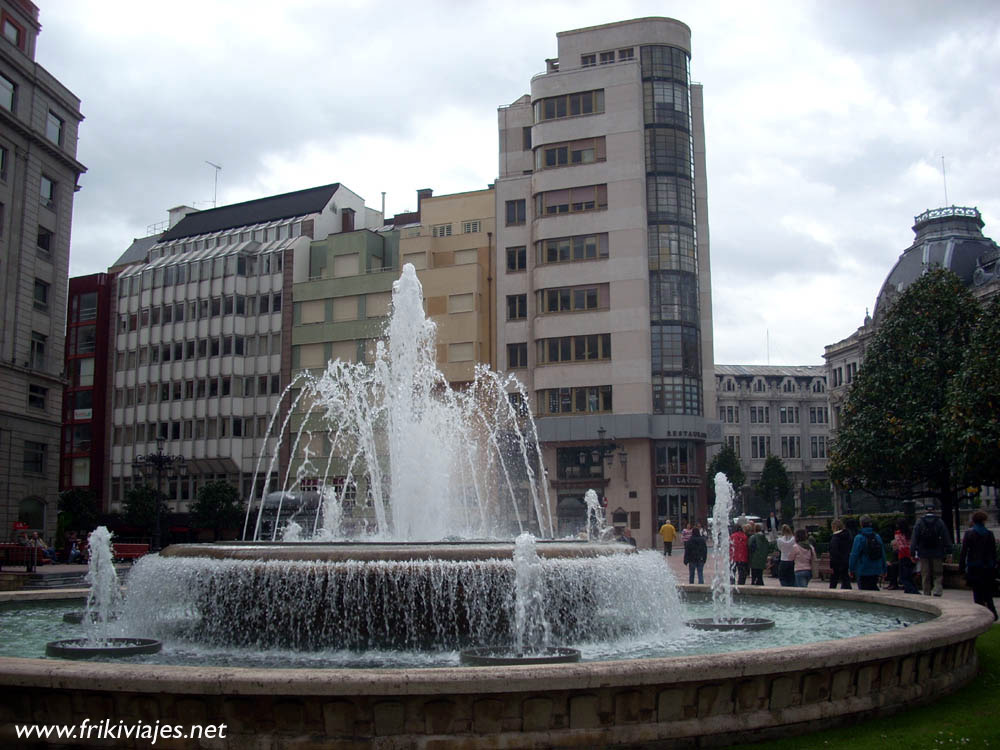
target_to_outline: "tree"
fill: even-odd
[[[847,395],[828,467],[831,478],[842,488],[864,490],[877,497],[901,499],[917,496],[933,497],[939,500],[943,518],[951,531],[958,489],[966,486],[958,444],[947,436],[949,384],[961,369],[979,307],[957,275],[937,268],[918,278],[896,299],[873,337],[862,365]]]
[[[58,509],[64,516],[62,527],[74,531],[88,532],[96,528],[99,518],[98,503],[96,493],[91,489],[74,488],[60,493],[58,501]]]
[[[740,498],[740,489],[745,482],[746,478],[734,450],[729,444],[725,444],[720,452],[711,459],[707,471],[707,482],[709,502],[714,505],[715,499],[715,477],[717,473],[722,472],[731,484],[736,498]]]
[[[129,490],[125,494],[123,504],[123,515],[126,523],[144,530],[151,536],[156,523],[156,505],[159,501],[161,520],[169,512],[163,493],[147,485],[143,485]]]
[[[948,440],[954,443],[958,454],[958,465],[963,470],[965,483],[971,486],[1000,485],[1000,369],[997,365],[997,358],[1000,351],[1000,295],[983,309],[965,352],[961,370],[951,381],[948,388],[946,434]]]
[[[791,491],[791,485],[785,465],[779,457],[772,455],[767,455],[757,487],[758,492],[769,507],[777,511],[778,502],[786,499]],[[779,515],[786,517],[792,515],[786,512]]]
[[[202,485],[198,490],[195,501],[191,507],[192,520],[196,526],[212,529],[216,539],[220,536],[221,530],[229,528],[234,528],[240,524],[244,515],[244,509],[238,491],[231,485],[224,481],[213,481]]]

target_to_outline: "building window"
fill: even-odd
[[[45,368],[47,335],[32,331],[31,337],[29,366],[33,369],[42,370]]]
[[[782,424],[799,424],[799,407],[793,406],[783,406],[779,408],[779,422]]]
[[[527,357],[527,342],[507,344],[507,361],[508,369],[526,368],[528,366]]]
[[[584,115],[599,114],[604,112],[604,90],[593,90],[540,99],[534,103],[534,110],[535,122]]]
[[[769,406],[750,406],[750,423],[769,423]]]
[[[56,190],[56,183],[50,178],[43,174],[40,183],[40,200],[43,205],[50,208],[54,208],[55,204]]]
[[[526,246],[508,247],[506,252],[507,256],[507,271],[521,271],[526,270]]]
[[[609,258],[608,234],[598,234],[596,235],[585,235],[548,239],[536,243],[537,250],[536,257],[539,264],[574,262]]]
[[[521,225],[526,224],[526,200],[522,199],[506,201],[506,226]]]
[[[39,279],[35,279],[34,284],[34,309],[41,311],[48,312],[49,306],[49,294],[50,284]]]
[[[765,382],[761,379],[754,380],[753,389],[754,392],[765,392],[766,388]]]
[[[790,379],[786,379],[783,385],[783,392],[795,392],[797,389],[794,381]]]
[[[44,410],[46,407],[46,402],[48,389],[39,385],[29,384],[28,391],[28,407]]]
[[[605,136],[546,145],[535,150],[535,168],[540,170],[564,166],[606,161]]]
[[[797,436],[781,436],[781,458],[801,458],[800,447],[800,438]]]
[[[540,304],[538,308],[547,313],[581,311],[604,309],[608,308],[608,284],[602,284],[595,286],[558,288],[541,290],[538,292]]]
[[[702,415],[702,388],[700,378],[681,376],[664,376],[654,378],[652,398],[654,413],[663,414],[679,414]]]
[[[15,112],[16,92],[16,85],[4,75],[0,74],[0,106],[12,112]]]
[[[22,27],[16,23],[4,13],[2,24],[2,32],[4,37],[13,44],[24,50],[24,33]]]
[[[528,151],[532,149],[532,127],[522,127],[522,142],[523,150]]]
[[[832,373],[833,379],[833,387],[838,387],[843,385],[843,375],[842,368],[838,367],[833,369]]]
[[[852,362],[845,365],[846,377],[846,383],[851,383],[856,376],[858,367],[856,362]]]
[[[739,406],[727,405],[729,406],[719,406],[719,415],[720,421],[731,423],[739,423]]]
[[[470,220],[462,222],[462,229],[463,233],[477,233],[481,232],[481,220]]]
[[[25,440],[24,445],[23,468],[25,473],[40,475],[45,474],[47,446],[45,443]]]
[[[726,436],[725,440],[728,446],[732,449],[738,459],[741,457],[740,442],[740,436]]]
[[[611,360],[611,334],[607,333],[541,339],[536,342],[537,352],[537,361],[538,365],[565,362],[580,362],[604,360]]]
[[[63,132],[64,121],[56,115],[50,111],[47,116],[46,123],[46,137],[55,144],[61,145]]]
[[[756,459],[763,459],[770,455],[770,437],[762,435],[753,435],[751,438],[751,458]]]
[[[618,50],[618,57],[619,61],[629,61],[634,60],[634,48],[627,48]]]
[[[596,54],[588,54],[584,55],[581,55],[581,67],[592,67],[596,66],[597,62]]]
[[[599,53],[599,63],[602,65],[611,64],[615,62],[615,51],[607,51]]]
[[[612,412],[612,388],[609,384],[604,386],[572,387],[538,390],[538,415],[553,414]]]
[[[37,237],[37,248],[44,253],[51,253],[53,245],[53,233],[43,227],[39,227]]]
[[[828,407],[809,407],[810,419],[810,424],[825,424],[829,423],[829,412]]]
[[[452,224],[449,223],[432,226],[432,237],[446,237],[452,235]]]
[[[821,393],[825,392],[825,381],[818,379],[813,382],[812,387],[812,391],[815,393]]]
[[[540,217],[597,210],[607,209],[607,185],[592,185],[544,192],[535,195],[536,207],[536,215]]]
[[[811,457],[815,459],[827,458],[826,445],[826,436],[811,436]]]
[[[731,378],[727,378],[724,383],[724,387],[723,389],[727,392],[733,392],[737,389],[734,382]]]
[[[507,320],[518,320],[527,318],[526,309],[526,304],[527,294],[521,294],[517,295],[507,295]]]
[[[0,146],[0,180],[6,181],[8,177],[9,150],[4,147]]]

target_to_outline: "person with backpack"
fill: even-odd
[[[894,540],[889,544],[898,562],[898,574],[897,585],[903,589],[904,593],[911,594],[919,593],[913,581],[915,566],[911,554],[908,529],[905,521],[899,521],[894,536]]]
[[[849,570],[850,556],[852,548],[852,535],[845,527],[844,523],[838,518],[833,521],[831,525],[832,533],[829,544],[829,549],[831,573],[829,588],[833,589],[840,585],[842,589],[852,590]]]
[[[984,511],[980,510],[972,514],[972,526],[963,536],[959,565],[973,591],[974,602],[987,608],[993,615],[995,621],[999,618],[993,600],[993,588],[997,570],[997,557],[996,540],[992,532],[984,527],[988,516]]]
[[[943,520],[935,514],[933,506],[927,506],[925,515],[918,521],[914,528],[910,546],[911,555],[915,555],[918,561],[921,577],[922,593],[926,596],[931,595],[933,586],[933,595],[939,597],[943,595],[943,571],[944,559],[949,551],[949,535]]]
[[[878,590],[878,580],[887,570],[883,541],[880,536],[873,530],[871,517],[865,515],[860,518],[861,530],[855,537],[850,554],[849,563],[850,570],[857,578],[859,590]]]

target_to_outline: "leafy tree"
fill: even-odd
[[[948,383],[946,437],[953,443],[958,454],[958,465],[965,471],[964,481],[971,486],[1000,485],[1000,367],[996,364],[1000,350],[1000,295],[983,309],[978,322],[971,334],[960,372]]]
[[[69,530],[87,532],[91,531],[98,525],[99,511],[96,493],[91,489],[74,488],[60,493],[58,501],[58,508],[61,514],[64,514],[63,527]]]
[[[873,337],[862,366],[849,390],[828,466],[831,478],[841,487],[864,490],[877,497],[904,498],[918,496],[938,498],[944,520],[951,530],[958,489],[966,486],[958,444],[947,436],[949,383],[961,369],[979,307],[957,275],[939,268],[928,272],[911,284],[894,302]]]
[[[778,502],[787,499],[791,490],[791,485],[785,465],[779,457],[769,454],[765,460],[760,479],[757,485],[757,491],[764,500],[768,507],[777,511]],[[788,517],[792,513],[782,512],[781,517]]]
[[[707,485],[710,505],[714,505],[715,499],[715,475],[720,472],[724,473],[732,486],[735,494],[739,497],[740,489],[745,483],[746,477],[734,450],[729,444],[725,444],[720,452],[711,459],[707,471]]]
[[[123,504],[123,513],[124,519],[128,524],[145,530],[148,534],[152,535],[156,522],[156,505],[158,501],[160,506],[161,524],[169,510],[163,493],[147,485],[143,485],[131,489],[125,493]]]
[[[238,491],[230,484],[224,481],[213,481],[200,486],[195,500],[191,507],[192,519],[195,525],[205,528],[211,528],[216,538],[220,536],[221,530],[238,526],[243,521],[244,509]]]

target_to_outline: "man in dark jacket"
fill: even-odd
[[[851,589],[849,569],[850,556],[852,548],[852,538],[850,533],[844,526],[843,522],[839,518],[832,521],[831,528],[833,532],[830,539],[829,547],[831,575],[829,588],[834,589],[839,583],[842,589]]]
[[[995,621],[999,618],[993,600],[993,589],[997,568],[997,557],[996,540],[992,532],[985,528],[987,514],[980,509],[972,515],[973,526],[966,532],[962,542],[959,565],[973,591],[974,602],[988,608],[992,613]]]
[[[691,536],[684,548],[684,564],[688,566],[689,570],[689,583],[694,583],[695,574],[697,573],[699,585],[704,583],[703,569],[707,558],[707,544],[699,526],[695,526]]]
[[[919,562],[923,596],[931,595],[933,582],[933,595],[939,597],[943,595],[943,565],[950,548],[948,531],[943,521],[935,513],[933,506],[927,506],[926,513],[915,525],[910,546],[912,555],[916,555]]]

